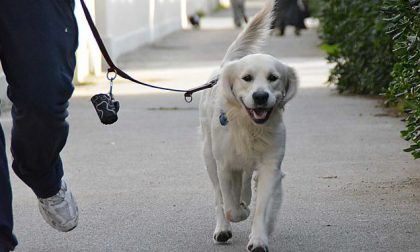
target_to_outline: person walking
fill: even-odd
[[[66,232],[75,228],[78,223],[78,208],[71,192],[63,179],[63,165],[60,157],[60,153],[66,142],[70,126],[66,122],[68,103],[74,89],[72,82],[76,62],[75,53],[78,43],[78,29],[74,14],[74,0],[58,0],[54,1],[46,0],[35,1],[17,0],[0,0],[0,59],[8,84],[7,94],[13,104],[11,113],[13,121],[11,144],[11,150],[13,157],[12,167],[16,175],[27,185],[32,189],[38,199],[39,210],[46,222],[59,231]],[[12,251],[18,243],[13,231],[12,196],[8,167],[6,158],[4,133],[0,124],[0,252]]]
[[[248,23],[248,18],[245,13],[245,0],[230,0],[233,13],[234,23],[237,28],[239,28],[242,26],[242,22]]]
[[[286,26],[290,25],[295,27],[295,35],[299,36],[301,34],[301,30],[306,28],[304,23],[304,19],[310,15],[309,13],[308,0],[277,0],[274,9],[274,19],[272,24],[272,28],[278,28],[281,36],[284,36]]]

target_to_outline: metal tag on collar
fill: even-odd
[[[219,121],[222,126],[226,126],[228,123],[229,122],[225,112],[221,111],[220,115],[219,116]]]

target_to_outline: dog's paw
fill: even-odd
[[[223,231],[215,232],[213,237],[214,241],[221,243],[225,243],[226,242],[231,238],[232,238],[232,232],[228,230],[227,231]]]
[[[267,246],[259,247],[253,247],[253,245],[249,245],[248,247],[248,251],[253,252],[269,252],[268,248]]]
[[[260,238],[251,238],[247,246],[248,251],[253,252],[269,252],[267,242]]]
[[[249,217],[250,213],[250,209],[248,208],[244,202],[242,202],[239,207],[239,208],[233,210],[231,209],[227,211],[226,212],[226,219],[230,221],[231,222],[239,222],[245,220]]]

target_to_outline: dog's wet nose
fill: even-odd
[[[254,92],[252,96],[254,101],[256,105],[265,105],[267,103],[269,96],[268,92],[262,91],[256,91],[258,92]]]

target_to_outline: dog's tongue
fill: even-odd
[[[262,119],[266,119],[265,118],[267,114],[267,111],[259,110],[255,110],[251,111],[253,112],[253,117],[258,120]]]

